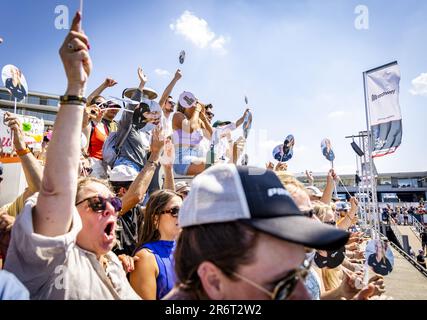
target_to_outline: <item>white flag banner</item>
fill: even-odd
[[[366,88],[367,105],[370,117],[370,126],[373,138],[373,150],[372,157],[378,157],[392,153],[400,146],[402,138],[402,121],[399,98],[400,69],[396,61],[387,65],[364,73]]]
[[[25,141],[28,146],[29,147],[37,150],[41,150],[41,145],[43,140],[44,130],[44,120],[35,117],[22,115],[17,115],[21,123],[21,128],[23,132]],[[0,139],[3,149],[3,153],[11,154],[13,150],[11,131],[4,121],[5,112],[0,109]]]

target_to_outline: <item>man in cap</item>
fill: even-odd
[[[92,105],[96,105],[103,109],[108,109],[103,112],[102,122],[106,125],[108,129],[108,133],[113,132],[117,130],[117,123],[113,120],[121,108],[116,102],[105,99],[102,95],[103,91],[116,85],[118,83],[114,79],[110,78],[106,78],[102,84],[90,94],[87,100]]]
[[[136,90],[126,90],[123,95],[127,97],[132,91],[131,99],[137,103],[126,103],[126,109],[134,112],[124,112],[119,122],[117,134],[117,142],[124,141],[119,151],[118,157],[113,166],[121,165],[132,166],[138,173],[144,167],[149,149],[152,130],[159,124],[161,110],[157,102],[152,101],[158,94],[151,90],[146,90],[145,85],[148,79],[141,68],[138,68],[138,75],[140,83]]]
[[[239,167],[229,164],[219,164],[204,171],[193,180],[191,192],[181,208],[179,219],[179,224],[183,229],[177,242],[175,254],[175,270],[179,279],[177,287],[165,298],[170,300],[193,299],[233,300],[268,299],[280,300],[289,299],[310,299],[303,283],[310,264],[306,259],[305,247],[315,248],[323,250],[333,250],[341,247],[348,241],[349,233],[326,225],[307,217],[302,214],[274,172],[251,167]]]

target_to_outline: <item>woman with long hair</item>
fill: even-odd
[[[172,120],[173,136],[173,141],[175,148],[175,157],[174,170],[176,174],[193,176],[202,172],[207,166],[207,152],[200,145],[204,137],[210,141],[212,133],[212,128],[205,114],[205,106],[200,103],[189,93],[184,92],[180,97],[177,107],[177,111],[174,115]],[[183,104],[182,100],[186,101],[186,105]]]
[[[138,245],[134,255],[139,258],[135,263],[135,270],[130,273],[130,281],[131,285],[138,295],[145,300],[151,300],[160,299],[168,293],[173,287],[175,283],[175,278],[173,258],[173,253],[175,245],[175,241],[180,231],[178,224],[178,214],[182,203],[182,199],[176,192],[165,190],[160,190],[152,193],[147,204],[142,225],[140,227],[141,233],[139,234]]]

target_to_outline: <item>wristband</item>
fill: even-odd
[[[19,156],[23,156],[29,153],[31,153],[31,151],[27,146],[25,149],[21,150],[16,150],[16,152],[18,155]]]
[[[79,104],[83,105],[87,103],[87,99],[85,97],[81,96],[74,96],[68,95],[66,96],[60,96],[60,103],[63,104]]]

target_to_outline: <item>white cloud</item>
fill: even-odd
[[[413,87],[410,91],[410,92],[412,95],[416,95],[427,96],[427,73],[421,73],[418,77],[412,80],[412,83]]]
[[[198,47],[203,49],[209,47],[215,50],[221,54],[226,54],[225,44],[231,40],[222,36],[223,35],[218,36],[211,30],[206,20],[198,17],[186,10],[175,22],[169,26],[171,30],[175,32],[176,34],[184,36],[188,40]]]
[[[328,118],[340,118],[344,116],[345,114],[346,116],[346,112],[339,110],[340,111],[335,111],[328,114]]]
[[[159,76],[163,77],[164,76],[170,76],[170,72],[169,71],[157,68],[156,70],[155,68],[155,73]]]

